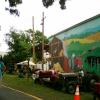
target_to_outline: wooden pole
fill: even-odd
[[[42,60],[44,60],[44,11],[42,14]]]
[[[44,66],[44,11],[42,14],[42,70]]]
[[[32,40],[33,38],[33,61],[35,64],[35,41],[34,28],[34,15],[32,18],[32,22],[33,32]]]

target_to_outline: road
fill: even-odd
[[[33,96],[32,96],[28,94],[22,92],[11,88],[9,87],[7,87],[3,85],[1,86],[0,87],[0,100],[42,100],[37,97]]]

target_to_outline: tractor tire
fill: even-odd
[[[69,84],[66,89],[66,91],[70,94],[74,94],[76,89],[74,85],[73,84]]]

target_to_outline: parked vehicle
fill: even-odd
[[[75,92],[76,86],[78,83],[79,85],[78,75],[75,73],[57,73],[57,72],[53,70],[48,70],[50,71],[39,71],[37,76],[39,76],[35,78],[35,83],[44,84],[57,90],[66,91],[68,93],[74,94],[73,93]]]
[[[75,93],[76,88],[77,87],[75,86],[80,84],[80,81],[77,74],[75,73],[60,73],[59,75],[59,79],[57,85],[59,83],[63,90],[67,92],[68,93],[72,94]]]

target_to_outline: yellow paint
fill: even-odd
[[[84,38],[79,38],[71,39],[67,39],[64,41],[64,45],[68,45],[72,42],[80,42],[82,44],[96,42],[94,41],[100,40],[100,32],[96,32],[98,33],[95,33]]]
[[[58,72],[63,72],[63,70],[60,64],[58,62],[54,64],[52,69]]]
[[[68,45],[72,42],[80,42],[81,44],[90,43],[94,42],[94,40],[82,39],[67,39],[69,40],[65,40],[64,43],[66,45]]]

